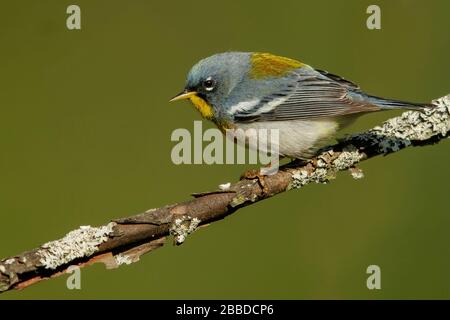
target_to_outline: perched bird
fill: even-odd
[[[236,52],[227,52],[214,55],[199,61],[189,72],[184,91],[170,100],[190,99],[203,117],[214,122],[222,130],[234,128],[250,129],[279,129],[279,156],[306,160],[314,156],[321,147],[337,134],[338,130],[349,123],[358,116],[370,112],[383,110],[402,109],[422,110],[431,105],[382,98],[366,94],[355,84],[336,75],[316,69],[299,61],[266,53]]]

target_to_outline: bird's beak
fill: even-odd
[[[169,102],[177,101],[180,100],[184,100],[196,95],[197,93],[198,92],[185,90],[184,91],[176,95],[176,96],[169,100]]]

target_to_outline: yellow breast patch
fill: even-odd
[[[252,67],[250,71],[250,77],[254,79],[261,79],[269,77],[273,77],[282,76],[290,71],[299,68],[305,65],[298,61],[284,57],[273,55],[269,53],[253,53],[251,57],[251,63]]]

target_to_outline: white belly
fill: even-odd
[[[279,135],[278,144],[279,155],[293,158],[304,159],[308,159],[314,156],[317,150],[325,145],[335,134],[339,126],[335,121],[321,119],[315,120],[296,120],[282,121],[260,122],[245,123],[237,124],[237,128],[246,130],[246,139],[256,138],[255,134],[259,129],[274,130],[278,130]],[[259,151],[267,152],[267,150],[261,150]],[[257,129],[248,131],[247,129]]]

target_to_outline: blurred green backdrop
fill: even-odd
[[[188,103],[169,104],[167,100],[182,88],[187,70],[199,59],[214,53],[230,50],[270,52],[294,58],[353,80],[372,94],[414,101],[427,101],[450,93],[450,38],[449,1],[245,1],[93,1],[32,0],[26,1],[3,1],[0,16],[0,110],[0,257],[10,256],[61,236],[80,225],[100,225],[114,218],[134,214],[149,208],[187,199],[191,192],[208,190],[220,183],[236,180],[245,166],[173,165],[170,159],[172,129],[183,127],[190,129],[199,116]],[[66,287],[66,277],[46,281],[22,291],[2,294],[0,299],[49,298],[444,298],[450,298],[450,213],[448,207],[450,144],[445,142],[433,147],[411,149],[363,163],[366,178],[357,182],[344,172],[330,185],[315,185],[287,193],[249,207],[226,219],[195,232],[182,247],[166,246],[143,257],[141,262],[109,271],[99,264],[82,270],[82,289],[70,291]],[[69,31],[66,27],[66,7],[74,2],[81,7],[82,31]],[[382,290],[369,291],[366,287],[366,267],[372,264],[380,265],[382,274]],[[382,29],[374,32],[366,28],[366,9],[371,3],[381,6]],[[363,117],[352,129],[361,130],[399,113],[385,113]]]

